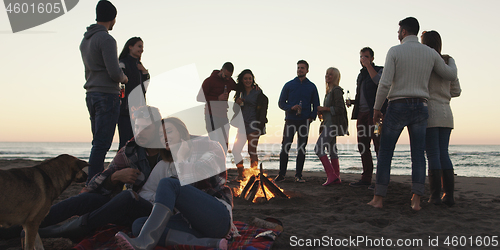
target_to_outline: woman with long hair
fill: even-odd
[[[318,106],[318,110],[319,116],[322,121],[320,129],[321,132],[316,144],[315,149],[316,154],[319,158],[327,174],[327,181],[322,185],[341,184],[340,173],[340,169],[336,143],[336,137],[348,134],[347,119],[347,113],[343,97],[344,91],[339,85],[341,75],[339,69],[332,67],[327,69],[325,77],[326,85],[326,92],[323,106]],[[330,160],[328,159],[327,152],[330,156]]]
[[[244,126],[239,127],[232,151],[234,157],[238,172],[237,180],[244,180],[244,170],[243,159],[241,153],[244,146],[248,141],[248,154],[250,155],[251,167],[255,169],[258,165],[257,147],[260,136],[265,134],[265,125],[267,121],[268,98],[256,84],[254,75],[251,70],[245,69],[238,75],[236,91],[234,98],[235,102],[235,111],[241,110],[244,122]]]
[[[132,227],[133,238],[122,232],[116,234],[117,242],[122,249],[152,249],[157,245],[161,246],[174,245],[189,245],[209,247],[221,249],[227,249],[227,241],[225,237],[231,233],[237,234],[237,230],[232,223],[232,192],[226,184],[226,171],[219,172],[219,168],[225,170],[225,154],[220,144],[205,137],[195,137],[190,135],[184,123],[177,118],[171,117],[163,120],[165,147],[171,152],[174,164],[166,162],[164,167],[156,166],[144,188],[145,192],[140,195],[153,202],[153,208],[149,217],[141,218],[135,221]],[[215,174],[203,179],[199,178],[209,173],[213,173],[215,169]],[[175,163],[175,169],[171,168]],[[178,212],[174,214],[174,209]]]
[[[429,202],[435,204],[445,203],[450,206],[455,203],[453,195],[454,187],[454,172],[453,165],[449,156],[448,149],[451,132],[454,126],[452,111],[450,105],[451,98],[460,96],[461,90],[458,78],[453,81],[449,81],[445,80],[433,72],[429,80],[429,92],[430,96],[428,103],[429,117],[427,121],[426,140],[426,152],[429,166],[428,173],[431,194]],[[422,43],[434,49],[441,55],[442,42],[441,38],[438,32],[434,31],[424,31],[421,36]],[[443,58],[447,64],[450,57],[447,55],[442,55]],[[441,187],[443,190],[443,195],[441,199]]]
[[[126,143],[129,140],[134,136],[131,122],[128,102],[128,98],[132,90],[140,85],[145,96],[146,90],[143,82],[149,79],[149,74],[147,69],[145,69],[140,60],[143,52],[143,40],[139,37],[131,37],[125,44],[119,57],[120,66],[125,74],[129,79],[128,83],[124,86],[124,92],[121,96],[120,114],[118,122],[119,138],[119,149],[123,147]]]

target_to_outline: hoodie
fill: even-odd
[[[99,92],[103,93],[120,94],[119,82],[124,81],[125,75],[120,68],[117,55],[117,48],[115,39],[109,34],[106,27],[94,23],[93,25],[89,26],[80,45],[80,49],[85,69],[85,75],[86,81],[84,88],[89,92]]]

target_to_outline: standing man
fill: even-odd
[[[227,115],[228,109],[228,104],[227,102],[230,90],[236,90],[236,84],[232,77],[234,66],[230,61],[223,64],[223,65],[221,70],[214,70],[210,76],[203,81],[202,87],[198,95],[197,100],[200,102],[206,102],[205,111],[205,116],[206,128],[210,138],[211,139],[219,142],[224,149],[224,152],[227,153],[228,144],[229,122]],[[215,131],[220,128],[221,128],[221,131]]]
[[[431,48],[418,42],[419,23],[414,17],[408,17],[399,22],[398,38],[402,44],[392,47],[388,52],[384,68],[377,92],[374,108],[374,124],[383,118],[383,124],[377,165],[376,182],[374,197],[368,204],[378,208],[383,208],[383,199],[386,195],[390,177],[391,162],[397,141],[404,127],[408,128],[410,140],[412,167],[412,192],[411,207],[415,210],[420,210],[420,197],[424,194],[425,172],[426,165],[424,153],[427,122],[428,114],[427,101],[429,97],[428,85],[431,72],[434,71],[444,79],[451,81],[457,78],[457,70],[454,60],[450,58],[448,66],[437,52]],[[386,98],[390,101],[384,118],[380,110]]]
[[[115,24],[117,11],[111,2],[103,0],[98,2],[96,9],[96,19],[97,23],[89,26],[80,45],[80,49],[85,69],[85,74],[86,82],[84,86],[86,90],[86,100],[91,122],[91,128],[93,136],[91,153],[89,158],[88,183],[94,175],[103,171],[103,166],[106,154],[111,146],[120,111],[120,100],[119,95],[120,91],[119,82],[127,83],[128,79],[119,66],[117,51],[116,41],[108,32]]]
[[[354,103],[351,103],[350,100],[345,101],[348,107],[353,104],[354,106],[351,118],[353,120],[357,120],[357,133],[358,149],[361,155],[361,159],[363,168],[363,172],[361,178],[358,182],[353,182],[349,184],[352,187],[362,187],[375,188],[371,185],[373,169],[373,161],[370,146],[370,142],[373,141],[374,146],[377,156],[379,151],[380,139],[379,135],[374,133],[373,114],[373,106],[375,102],[375,98],[380,78],[384,67],[377,66],[373,63],[374,57],[374,51],[369,47],[364,47],[360,52],[360,61],[362,68],[357,78],[357,85]]]
[[[306,181],[301,177],[305,159],[305,152],[308,138],[309,124],[317,117],[317,107],[320,105],[318,92],[315,84],[310,81],[306,77],[309,66],[305,60],[300,60],[297,64],[297,77],[285,84],[280,95],[278,104],[280,108],[286,112],[284,129],[280,155],[280,168],[279,175],[275,178],[275,182],[284,181],[286,173],[288,160],[288,156],[295,133],[297,133],[297,153],[295,181],[301,183]]]

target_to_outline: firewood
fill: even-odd
[[[250,189],[255,181],[256,177],[254,176],[252,176],[247,183],[244,188],[239,197],[241,198],[245,198],[245,197],[247,193]]]
[[[288,198],[277,186],[268,179],[265,177],[263,178],[261,178],[261,180],[270,192],[274,194],[277,197]]]
[[[248,201],[253,201],[253,200],[259,189],[260,180],[256,180],[252,186],[251,190],[249,191],[247,196],[244,198]]]

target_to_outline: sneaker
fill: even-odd
[[[305,183],[306,181],[301,177],[295,177],[295,182],[300,183]]]
[[[279,175],[275,177],[274,182],[283,182],[285,179],[285,177],[281,175]]]
[[[371,184],[368,188],[370,190],[375,190],[375,184]]]
[[[364,181],[360,180],[357,182],[352,182],[348,185],[352,187],[357,187],[370,186],[371,183],[369,182]]]

